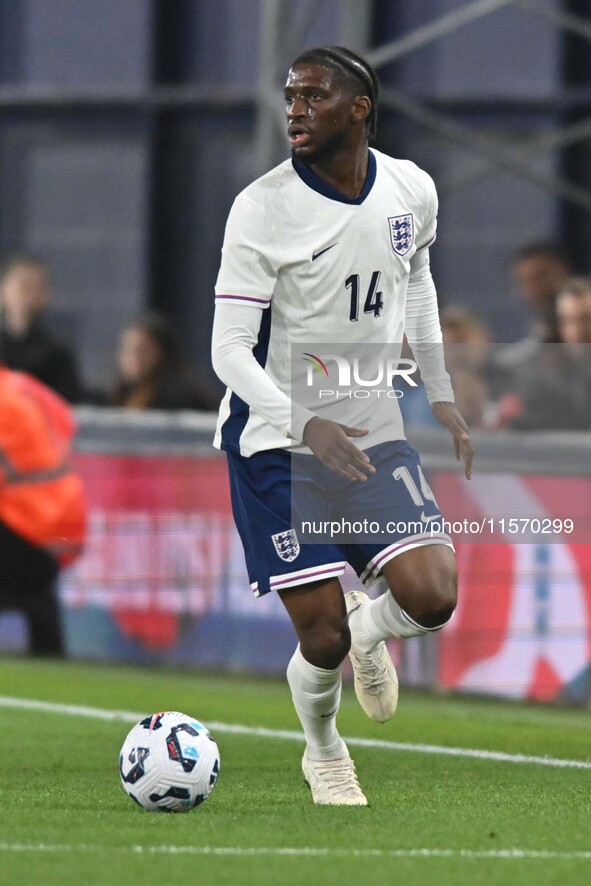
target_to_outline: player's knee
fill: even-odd
[[[351,638],[347,622],[343,621],[342,623],[333,625],[324,625],[309,632],[306,638],[300,638],[302,652],[308,661],[318,667],[326,669],[335,669],[342,663],[349,651],[351,643]]]
[[[449,621],[455,609],[457,601],[457,578],[455,570],[450,569],[442,572],[439,576],[422,587],[414,597],[415,602],[408,614],[420,625],[427,628],[439,627]]]

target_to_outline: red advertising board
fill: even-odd
[[[253,645],[241,641],[241,627],[265,646],[264,667],[268,670],[283,670],[285,656],[278,651],[277,628],[288,623],[282,605],[274,594],[257,601],[251,594],[239,540],[232,521],[226,465],[224,457],[167,457],[78,454],[75,463],[85,478],[90,508],[90,532],[87,550],[64,582],[64,599],[69,611],[100,610],[112,623],[117,639],[104,654],[126,656],[131,648],[168,656],[178,647],[190,622],[200,623],[202,634],[190,651],[191,660],[200,663],[205,647],[203,638],[229,620],[232,624],[232,648],[217,650],[216,663],[227,659],[244,668],[253,667]],[[562,696],[581,699],[591,656],[591,547],[569,534],[550,538],[542,533],[516,538],[495,525],[493,533],[456,535],[460,586],[459,603],[453,623],[438,636],[436,681],[441,688],[547,700]],[[505,516],[521,502],[537,503],[539,517],[553,516],[553,502],[571,502],[574,514],[584,518],[584,500],[591,501],[591,479],[483,475],[468,485],[458,474],[430,472],[430,482],[448,519],[498,520],[505,500]]]
[[[432,481],[441,505],[450,521],[462,517],[495,530],[485,536],[463,532],[456,546],[459,578],[459,601],[453,622],[441,635],[439,650],[439,685],[463,691],[494,692],[510,697],[549,700],[562,696],[580,698],[585,689],[591,653],[591,552],[588,509],[591,502],[591,478],[505,475],[483,475],[468,483],[456,474],[437,474]]]

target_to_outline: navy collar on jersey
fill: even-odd
[[[292,164],[295,171],[304,183],[312,189],[324,196],[332,200],[347,204],[358,205],[364,202],[371,190],[375,181],[377,166],[375,156],[370,149],[368,152],[368,166],[366,178],[363,188],[359,196],[355,198],[349,197],[327,183],[322,179],[308,166],[296,158],[292,156]]]

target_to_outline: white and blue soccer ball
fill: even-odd
[[[216,742],[205,726],[197,720],[180,712],[167,711],[148,716],[131,729],[124,742],[119,756],[119,769],[123,788],[132,799],[147,811],[185,812],[199,805],[207,799],[216,784],[220,769],[220,756]]]

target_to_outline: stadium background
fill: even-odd
[[[566,244],[586,270],[591,230],[590,150],[591,117],[591,22],[587,3],[520,0],[425,0],[421,3],[252,0],[0,0],[0,253],[29,249],[46,257],[55,269],[58,298],[53,317],[76,346],[88,384],[107,383],[120,328],[147,305],[173,318],[196,368],[213,383],[209,360],[212,295],[225,219],[233,197],[249,180],[286,156],[280,90],[287,63],[306,45],[337,42],[365,53],[378,68],[383,87],[378,148],[417,161],[435,177],[441,197],[440,234],[431,258],[442,302],[460,303],[484,311],[498,342],[515,340],[526,331],[526,317],[511,291],[508,272],[510,253],[524,241],[545,238]],[[211,418],[131,417],[81,408],[77,462],[87,478],[91,508],[91,538],[86,555],[62,585],[69,651],[73,656],[175,662],[280,672],[292,647],[291,632],[277,600],[252,601],[228,508],[223,463],[210,449]],[[447,638],[407,644],[400,664],[406,682],[543,699],[587,700],[591,636],[591,584],[588,545],[503,545],[462,547],[463,603]],[[557,500],[588,499],[584,441],[579,437],[509,462],[482,460],[481,504],[502,473],[520,494],[535,493],[537,479],[570,472],[571,486],[561,486]],[[19,650],[25,642],[13,615],[0,618],[0,643]],[[458,481],[451,460],[428,460],[434,486]]]

